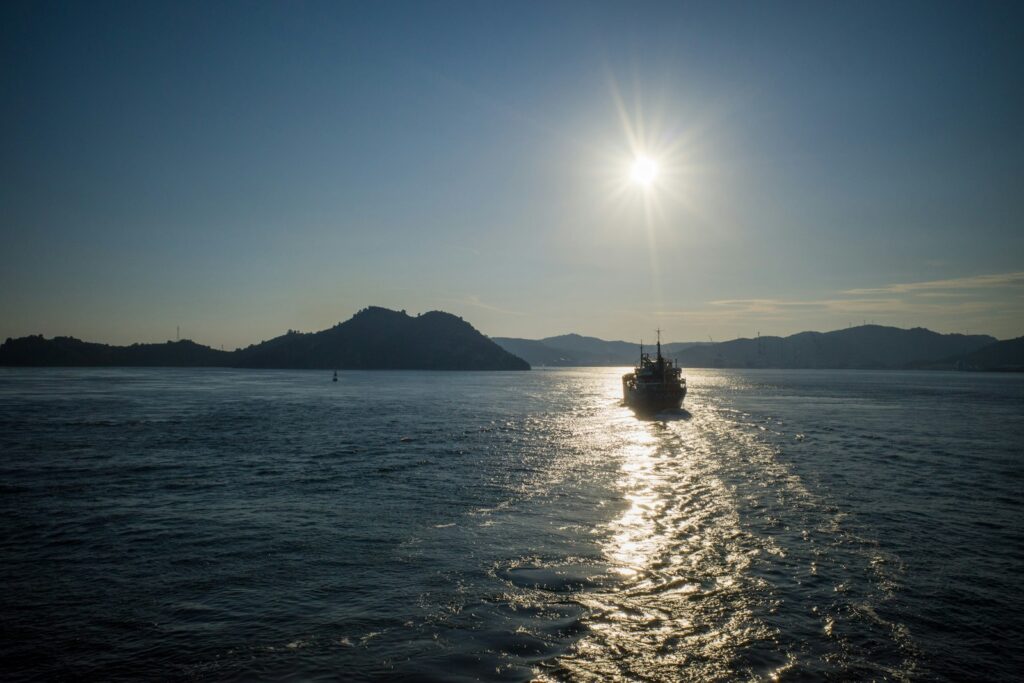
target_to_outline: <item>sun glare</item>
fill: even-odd
[[[646,156],[639,156],[633,162],[630,173],[631,180],[636,184],[646,188],[652,186],[658,175],[658,165],[654,160]]]

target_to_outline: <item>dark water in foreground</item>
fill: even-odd
[[[1024,669],[1024,514],[1024,376],[803,371],[691,371],[687,412],[646,422],[619,405],[618,371],[602,369],[505,373],[348,372],[334,385],[323,371],[101,370],[0,370],[0,658],[4,678],[483,680],[1011,679]]]

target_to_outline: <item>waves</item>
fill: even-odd
[[[691,372],[687,411],[642,421],[620,405],[616,371],[577,370],[509,375],[356,372],[335,385],[316,373],[163,371],[71,371],[6,374],[0,383],[0,519],[5,640],[0,645],[11,678],[197,679],[530,680],[930,679],[1011,676],[1020,663],[1021,600],[1013,584],[1023,560],[1018,489],[1022,471],[1015,435],[1024,422],[1022,383],[980,379],[962,386],[976,410],[969,417],[955,398],[957,377],[843,372]]]

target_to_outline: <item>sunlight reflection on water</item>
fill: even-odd
[[[797,664],[798,654],[778,645],[778,629],[766,621],[778,600],[769,581],[751,570],[755,559],[787,555],[770,534],[756,534],[742,521],[745,507],[761,508],[767,476],[778,498],[809,498],[799,478],[777,463],[772,450],[735,425],[732,414],[705,400],[688,420],[639,420],[623,409],[615,418],[614,430],[619,439],[620,475],[616,483],[626,508],[605,527],[602,550],[617,581],[610,590],[596,590],[579,596],[590,615],[586,622],[591,632],[560,663],[573,678],[612,680],[637,677],[660,680],[691,679],[725,679],[737,675],[774,678]],[[713,376],[704,379],[721,387],[724,378]],[[759,486],[747,491],[751,473]]]
[[[768,631],[746,608],[748,577],[744,576],[752,549],[744,545],[732,495],[709,466],[711,450],[702,440],[701,431],[720,426],[682,421],[640,421],[631,416],[616,428],[623,443],[618,484],[628,508],[608,525],[603,550],[620,582],[613,590],[585,595],[592,632],[562,664],[577,677],[614,679],[620,677],[675,678],[687,667],[691,676],[712,677],[730,672],[730,651],[749,641],[768,637]]]
[[[1020,668],[957,644],[946,624],[978,629],[1004,649],[1020,603],[1009,567],[1020,566],[1017,441],[1024,385],[1005,379],[956,376],[690,371],[686,411],[641,420],[621,404],[618,368],[507,373],[343,373],[337,385],[309,372],[90,370],[0,372],[0,445],[6,454],[2,506],[5,593],[0,608],[14,635],[0,650],[15,671],[42,678],[335,679],[341,670],[356,680],[566,680],[905,679],[978,671],[1003,679]],[[965,594],[974,596],[973,609],[957,612]],[[964,414],[963,395],[979,410]],[[969,578],[984,571],[986,588]]]

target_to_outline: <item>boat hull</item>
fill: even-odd
[[[686,392],[685,387],[638,388],[626,387],[624,391],[624,403],[638,412],[658,412],[666,410],[677,410],[681,408]]]

